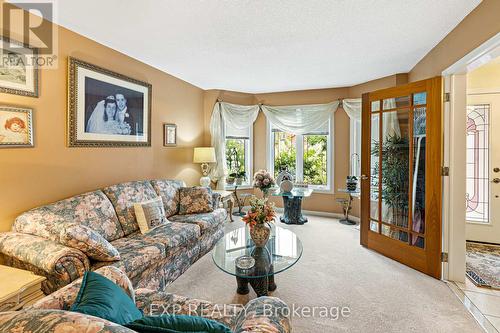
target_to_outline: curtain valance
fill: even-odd
[[[262,110],[265,115],[272,124],[277,128],[283,131],[298,134],[310,133],[323,127],[339,107],[341,101],[332,101],[334,102],[323,104],[295,105],[285,106],[253,105],[240,105],[223,102],[217,102],[214,106],[210,122],[211,144],[215,149],[217,162],[215,167],[212,171],[212,176],[219,179],[224,177],[227,173],[226,166],[225,144],[226,132],[226,126],[232,135],[243,137],[249,132],[258,115],[259,110]],[[361,99],[343,99],[343,108],[350,117],[356,119],[361,119]]]

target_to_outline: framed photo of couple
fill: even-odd
[[[125,76],[71,57],[68,64],[69,79],[68,88],[68,146],[73,147],[114,147],[151,146],[151,102],[152,86],[148,83],[133,79]]]

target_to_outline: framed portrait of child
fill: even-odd
[[[0,106],[0,148],[27,147],[33,147],[33,132],[32,109],[16,107]]]

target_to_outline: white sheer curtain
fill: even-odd
[[[298,135],[314,131],[326,123],[337,109],[339,105],[340,101],[335,101],[330,103],[324,104],[298,105],[286,106],[274,106],[262,105],[261,108],[268,120],[277,128],[283,131]]]
[[[222,102],[217,102],[214,107],[211,118],[210,126],[211,140],[212,147],[214,147],[216,155],[216,166],[212,171],[212,176],[219,179],[223,178],[226,174],[226,157],[225,153],[226,149],[225,144],[226,132],[225,134],[226,125],[235,130],[245,130],[252,126],[258,115],[259,109],[259,105],[239,105]]]
[[[361,120],[361,116],[362,100],[358,98],[359,99],[344,99],[342,102],[342,106],[344,110],[351,119],[360,120]]]

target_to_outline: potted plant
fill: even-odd
[[[246,173],[245,171],[241,171],[237,173],[236,174],[236,183],[237,185],[241,185],[246,178]]]
[[[226,183],[229,185],[233,185],[235,182],[236,176],[237,178],[237,173],[231,173],[226,179]]]
[[[358,182],[358,180],[356,176],[347,176],[346,184],[346,188],[348,191],[352,191],[352,192],[356,191]]]
[[[270,223],[273,222],[276,215],[274,207],[274,203],[268,201],[268,198],[259,199],[253,196],[250,200],[250,208],[246,214],[242,219],[249,227],[251,237],[257,247],[264,247],[269,239],[271,231]]]

